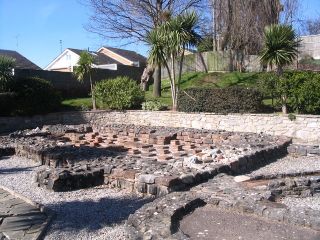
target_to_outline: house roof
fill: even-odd
[[[15,68],[18,69],[26,69],[41,70],[41,68],[19,53],[15,51],[10,50],[6,50],[0,49],[0,55],[3,56],[11,57],[11,58],[15,59]]]
[[[122,49],[111,47],[104,46],[103,48],[105,48],[127,59],[130,61],[135,62],[145,63],[147,62],[147,58],[142,55],[139,54],[133,51]]]
[[[97,65],[115,64],[121,64],[121,63],[112,58],[109,57],[102,53],[95,52],[89,51],[94,57],[94,64]],[[87,50],[73,49],[75,48],[73,48],[67,48],[71,51],[79,55],[82,54],[80,53]]]

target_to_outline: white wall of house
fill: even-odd
[[[59,57],[45,68],[45,70],[54,71],[68,71],[72,72],[73,71],[73,67],[76,65],[79,60],[80,56],[77,54],[73,52],[68,49],[66,49]]]
[[[311,35],[307,36],[302,36],[301,39],[301,45],[299,48],[300,53],[300,57],[309,56],[313,57],[315,59],[320,59],[320,35]]]
[[[104,69],[113,70],[117,70],[118,68],[117,69],[118,65],[116,64],[107,64],[103,65],[94,65],[94,68]]]

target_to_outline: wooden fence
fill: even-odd
[[[237,62],[234,56],[230,52],[222,51],[217,52],[211,51],[213,52],[207,52],[190,54],[185,56],[185,59],[183,64],[182,73],[195,72],[228,72],[233,71],[237,69]],[[246,55],[243,60],[243,64],[245,71],[252,72],[261,71],[262,68],[260,64],[259,57],[255,55]],[[166,68],[162,68],[162,79],[168,78],[168,73]],[[179,62],[176,63],[176,69],[179,66]]]

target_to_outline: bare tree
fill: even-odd
[[[86,28],[91,32],[98,34],[103,37],[110,39],[124,39],[128,42],[146,42],[146,37],[150,31],[159,25],[168,18],[168,15],[177,15],[187,10],[197,10],[205,6],[206,0],[81,0],[86,2],[91,7],[92,11],[90,22]],[[159,97],[161,94],[161,66],[158,65],[155,71],[154,88],[154,96]]]
[[[320,17],[315,19],[309,20],[307,20],[306,23],[306,30],[308,34],[315,35],[320,34]]]
[[[249,54],[257,54],[261,51],[263,44],[263,35],[265,27],[269,25],[281,22],[292,23],[299,5],[299,0],[247,0],[243,1],[237,0],[211,0],[212,15],[213,22],[212,26],[213,30],[213,38],[215,50],[220,50],[224,51],[229,50],[232,54],[231,60],[235,59],[238,70],[242,69],[244,55]]]

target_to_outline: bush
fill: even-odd
[[[13,109],[15,109],[15,104],[16,94],[11,92],[3,92],[5,93],[0,93],[0,116],[6,116],[10,115]]]
[[[318,73],[308,72],[287,72],[284,77],[288,83],[290,89],[288,94],[289,98],[289,107],[294,111],[299,113],[316,114],[320,114],[320,77]]]
[[[126,109],[136,109],[141,107],[141,104],[144,100],[144,93],[139,87],[135,81],[130,79],[127,77],[116,77],[118,78],[108,80],[104,80],[97,83],[95,87],[94,92],[97,102],[99,106],[104,108],[121,110]]]
[[[169,107],[168,106],[164,104],[157,100],[148,100],[150,101],[145,101],[147,102],[142,103],[142,108],[143,110],[154,111],[158,111],[165,110]]]
[[[57,92],[53,87],[50,82],[39,78],[17,78],[12,81],[10,88],[15,94],[15,105],[10,112],[16,115],[29,115],[47,113],[59,109],[61,101],[60,95]]]
[[[242,88],[234,87],[229,88],[219,89],[206,89],[194,88],[188,89],[184,91],[180,91],[178,101],[179,110],[185,112],[203,112],[226,113],[245,113],[258,112],[261,110],[263,97],[260,91],[253,89]]]
[[[276,85],[278,78],[278,76],[273,72],[268,72],[266,73],[260,73],[257,82],[257,86],[260,91],[264,94],[264,97],[273,99],[276,95]]]
[[[281,96],[287,96],[287,104],[290,110],[298,113],[319,114],[320,112],[320,74],[308,71],[286,71],[281,77],[277,77],[275,73],[267,73],[261,74],[261,78],[259,79],[258,84],[259,90],[264,93],[264,98],[275,98],[278,104],[281,103]]]

